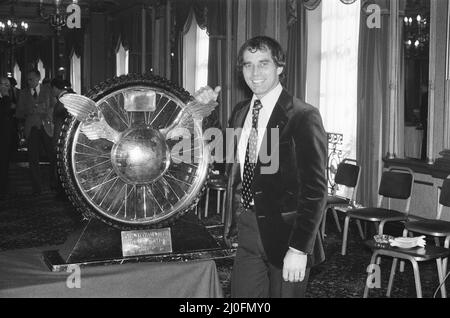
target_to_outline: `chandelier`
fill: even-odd
[[[404,44],[407,49],[423,49],[428,47],[429,37],[428,19],[418,14],[416,17],[406,16],[404,18],[405,36],[405,40]]]
[[[29,28],[29,24],[24,21],[19,21],[15,19],[14,8],[15,7],[11,7],[11,13],[10,17],[5,21],[0,21],[0,41],[5,42],[12,47],[23,44],[27,38],[27,32]]]
[[[48,21],[50,25],[58,31],[61,31],[64,26],[66,26],[68,14],[66,13],[65,8],[61,8],[61,0],[55,0],[55,5],[54,12],[52,13],[48,13],[45,8],[43,4],[43,0],[40,0],[39,11],[40,16],[46,21]],[[77,3],[77,1],[73,1],[73,3]]]

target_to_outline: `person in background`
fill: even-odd
[[[12,111],[14,114],[12,122],[11,132],[11,136],[12,140],[10,144],[11,148],[10,146],[11,155],[15,154],[15,153],[19,147],[20,141],[19,143],[20,138],[19,127],[17,120],[15,116],[15,112],[18,100],[19,95],[19,91],[17,87],[17,82],[14,77],[8,75],[8,79],[10,83],[10,87],[11,107]]]
[[[12,106],[10,83],[7,77],[0,77],[0,148],[2,152],[0,156],[0,200],[8,194],[8,178],[9,166],[12,152],[11,151],[11,145],[13,142],[13,125],[14,117],[13,119],[14,110]]]
[[[11,95],[12,103],[16,105],[17,105],[18,98],[19,94],[19,89],[15,86],[17,86],[17,82],[15,78],[11,76],[9,76],[8,79],[10,83],[11,91]]]
[[[47,157],[50,162],[50,189],[56,188],[55,159],[52,142],[53,132],[53,109],[55,101],[50,87],[47,85],[40,84],[41,76],[40,72],[35,69],[28,72],[27,77],[28,87],[21,90],[16,112],[16,117],[23,122],[25,135],[28,147],[28,157],[31,176],[33,194],[38,196],[42,191],[42,178],[39,165],[40,157],[40,148],[44,149]]]

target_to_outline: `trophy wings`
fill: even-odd
[[[81,132],[85,134],[88,139],[95,140],[103,138],[114,143],[118,141],[120,133],[111,127],[104,118],[103,116],[99,116],[100,111],[97,107],[95,102],[89,98],[82,95],[69,93],[62,96],[60,99],[69,113],[82,123]],[[160,129],[160,133],[168,139],[174,139],[183,136],[187,133],[193,133],[195,121],[201,121],[210,115],[218,104],[216,101],[204,104],[194,100],[187,103],[185,107],[181,110],[173,122],[168,127]]]

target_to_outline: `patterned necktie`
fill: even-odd
[[[252,114],[252,127],[248,141],[244,165],[243,183],[242,194],[243,204],[244,208],[249,209],[253,204],[253,195],[251,191],[251,186],[253,181],[254,173],[254,169],[256,165],[257,159],[257,147],[258,133],[257,129],[259,112],[262,107],[260,100],[255,100],[254,102]]]

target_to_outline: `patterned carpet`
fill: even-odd
[[[68,235],[80,226],[80,217],[74,210],[69,202],[57,196],[55,192],[47,190],[42,195],[32,196],[29,191],[17,187],[7,197],[0,200],[0,251],[34,247],[56,245],[64,243]],[[331,221],[327,226],[327,236],[325,240],[326,262],[312,269],[307,294],[307,298],[358,298],[362,297],[367,274],[366,269],[369,263],[371,253],[362,243],[357,233],[356,226],[350,228],[348,256],[340,256],[341,236],[332,222],[332,218],[326,218]],[[400,298],[416,297],[413,273],[411,267],[407,265],[404,273],[397,273],[391,297]],[[432,297],[438,283],[436,267],[436,262],[420,263],[422,288],[424,297]],[[230,297],[230,273],[232,266],[232,258],[216,260],[216,262],[225,297]],[[383,257],[381,265],[381,288],[371,290],[370,297],[385,297],[391,264],[391,260]],[[218,215],[214,215],[204,222],[206,226],[220,222]],[[211,229],[213,236],[220,237],[221,227]],[[392,227],[391,231],[399,231],[400,227]],[[450,292],[449,288],[447,283],[447,291]],[[213,203],[209,206],[215,207]]]

